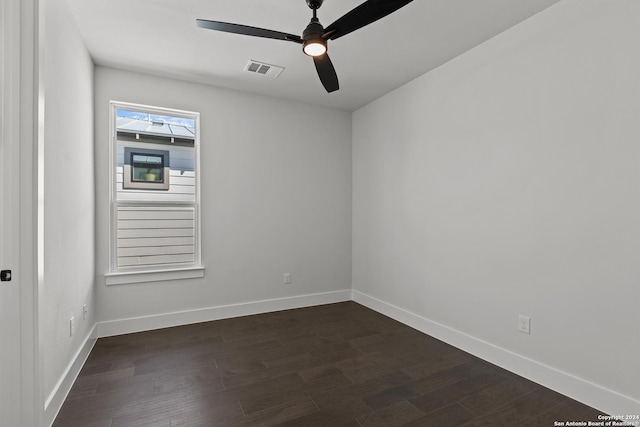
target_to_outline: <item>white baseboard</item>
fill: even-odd
[[[338,291],[258,301],[177,312],[100,322],[98,326],[98,337],[105,337],[196,323],[283,310],[347,301],[351,301],[351,290]]]
[[[63,404],[97,340],[97,325],[94,325],[88,334],[83,343],[67,367],[65,371],[50,394],[45,401],[44,412],[44,425],[51,426],[55,419]]]
[[[354,301],[422,332],[505,369],[581,402],[607,414],[616,415],[630,415],[640,414],[640,401],[634,399],[586,380],[515,353],[426,318],[353,289],[352,293]]]

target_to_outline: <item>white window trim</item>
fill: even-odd
[[[110,101],[109,137],[109,202],[110,208],[109,219],[109,270],[105,274],[105,285],[116,285],[186,279],[204,277],[205,269],[202,264],[201,251],[201,238],[200,161],[200,114],[196,112],[115,101]],[[193,265],[185,266],[169,266],[165,268],[125,269],[118,269],[116,264],[117,218],[116,211],[118,204],[125,204],[130,202],[121,201],[117,203],[117,189],[115,175],[117,149],[116,114],[116,109],[124,109],[154,114],[188,118],[195,120],[195,138],[194,142],[196,175],[195,196],[195,226],[196,230],[195,243],[195,260]],[[183,205],[188,204],[176,201],[165,204]]]
[[[155,270],[107,273],[105,276],[106,280],[106,285],[118,285],[136,283],[156,282],[183,279],[200,278],[204,277],[205,270],[204,267],[187,267],[189,268]]]

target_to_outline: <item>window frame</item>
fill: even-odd
[[[105,274],[105,281],[107,285],[114,285],[184,279],[204,277],[204,268],[201,255],[201,208],[200,187],[201,183],[200,174],[200,114],[197,112],[118,101],[110,101],[109,106],[109,210],[109,263],[108,270]],[[169,116],[194,120],[195,126],[194,144],[195,178],[195,193],[193,202],[175,201],[150,202],[146,200],[118,200],[116,174],[118,145],[117,126],[117,112],[120,109],[136,112]],[[194,262],[190,264],[176,264],[159,266],[133,267],[117,267],[117,211],[120,206],[146,206],[150,205],[176,206],[193,206],[195,210],[195,222]],[[147,190],[163,192],[161,188],[132,188],[136,190]],[[154,186],[164,185],[153,182]]]

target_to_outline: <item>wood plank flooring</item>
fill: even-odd
[[[342,303],[257,315],[99,339],[55,421],[54,427],[102,427],[145,426],[162,427],[195,426],[451,426],[477,427],[482,426],[553,426],[555,421],[578,421],[597,420],[598,411],[463,352],[353,302]]]

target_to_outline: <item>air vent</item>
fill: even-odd
[[[268,77],[274,78],[278,77],[280,73],[285,69],[282,67],[259,62],[254,60],[250,60],[246,66],[244,70],[252,73],[264,75]]]

